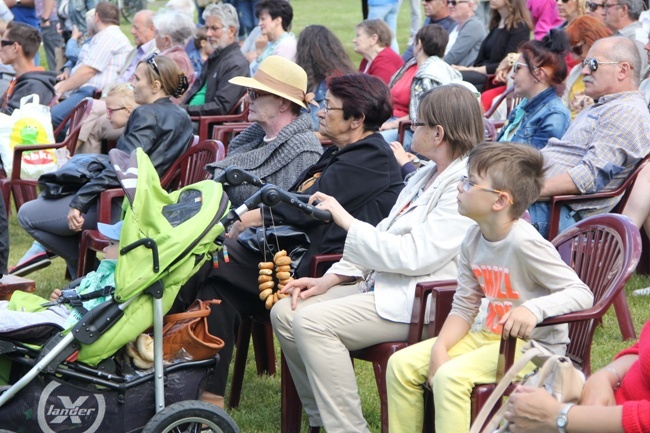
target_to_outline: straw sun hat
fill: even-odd
[[[228,81],[233,84],[266,92],[279,96],[295,103],[304,108],[308,108],[308,104],[318,105],[314,100],[314,93],[306,93],[308,80],[306,72],[297,64],[285,58],[276,55],[272,55],[265,59],[260,65],[258,69],[252,77],[234,77]]]

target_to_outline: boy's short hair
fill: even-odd
[[[508,192],[512,197],[513,204],[510,209],[510,216],[519,218],[539,196],[544,183],[545,168],[542,153],[531,145],[508,142],[485,142],[477,146],[470,152],[468,160],[468,173],[473,172],[482,177],[489,176],[492,183],[491,187],[495,189]]]
[[[7,38],[18,43],[21,47],[26,58],[33,59],[36,55],[41,44],[42,40],[39,30],[27,24],[11,21],[6,28],[8,33]]]

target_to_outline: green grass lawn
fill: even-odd
[[[257,377],[251,347],[240,407],[230,413],[244,433],[277,433],[280,429],[280,381],[279,374],[273,377]],[[310,24],[319,24],[326,25],[338,35],[356,65],[361,57],[352,52],[352,40],[355,26],[362,20],[360,0],[331,0],[327,1],[305,0],[293,0],[294,14],[293,33],[299,34],[301,29]],[[592,351],[592,367],[594,371],[604,365],[620,350],[631,343],[622,341],[613,310],[606,315],[602,326],[597,330]],[[358,361],[355,366],[357,373],[357,379],[365,416],[373,432],[380,430],[379,402],[372,369],[369,363]],[[47,297],[52,289],[65,286],[63,261],[57,258],[50,267],[33,274],[29,277],[36,280],[39,294]],[[29,236],[18,226],[14,214],[10,220],[10,236],[11,240],[10,263],[14,265],[31,243]],[[637,334],[650,316],[650,297],[636,297],[628,296]],[[405,49],[409,33],[409,7],[405,1],[400,12],[398,23],[398,40],[401,50]],[[643,276],[634,276],[625,289],[628,294],[635,289],[650,286],[650,278]],[[157,9],[163,2],[150,3],[150,7]],[[130,26],[125,24],[121,27],[128,36]],[[276,351],[279,359],[279,352],[276,344]],[[305,421],[303,431],[307,431]],[[44,52],[40,58],[45,59]]]

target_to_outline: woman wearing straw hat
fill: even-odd
[[[374,225],[387,215],[403,187],[399,166],[386,142],[377,130],[391,114],[390,93],[386,85],[378,78],[363,74],[332,76],[328,81],[328,89],[325,99],[325,107],[319,110],[320,132],[334,143],[323,154],[318,162],[303,172],[289,189],[299,193],[309,195],[319,191],[336,197],[340,204],[358,219]],[[291,270],[294,277],[307,276],[312,255],[342,253],[347,233],[335,224],[322,222],[306,216],[296,209],[285,205],[280,205],[270,209],[264,207],[247,212],[230,230],[223,248],[228,251],[229,262],[224,261],[223,254],[218,255],[217,269],[211,269],[208,278],[197,278],[203,283],[196,295],[188,285],[180,294],[179,309],[191,303],[197,296],[202,299],[223,299],[222,303],[208,319],[210,331],[224,339],[226,344],[220,353],[220,361],[213,376],[205,389],[214,395],[205,394],[206,400],[219,404],[226,387],[228,368],[232,355],[238,317],[268,317],[265,302],[260,300],[258,273],[258,263],[272,261],[275,249],[286,249],[292,259]],[[295,243],[280,241],[278,246],[269,233],[272,224],[293,226],[295,231],[309,239],[297,249]],[[267,239],[269,244],[253,251],[243,239]],[[262,117],[258,109],[254,116]]]
[[[247,88],[249,108],[249,121],[256,122],[232,140],[229,146],[228,155],[224,160],[211,164],[208,168],[216,176],[226,168],[233,165],[238,166],[256,176],[283,189],[289,188],[300,173],[318,160],[323,148],[311,128],[311,118],[309,113],[301,114],[301,108],[308,108],[314,97],[313,93],[306,93],[308,80],[305,71],[299,66],[291,61],[279,56],[270,56],[263,62],[253,77],[233,77],[230,82]],[[242,185],[234,188],[225,188],[233,206],[238,206],[257,191],[257,187]]]

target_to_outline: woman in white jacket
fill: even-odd
[[[314,194],[311,200],[320,200],[319,208],[329,210],[335,223],[348,231],[342,260],[334,265],[322,278],[302,278],[288,284],[283,290],[293,296],[282,300],[271,310],[271,319],[311,426],[324,426],[327,432],[370,432],[362,414],[352,365],[348,352],[384,342],[406,340],[416,284],[421,281],[455,278],[460,244],[471,221],[459,215],[456,201],[458,180],[466,173],[466,155],[484,137],[481,107],[473,93],[461,85],[452,84],[435,88],[425,94],[420,104],[413,144],[415,150],[434,162],[415,174],[401,193],[389,216],[376,227],[355,219],[331,197],[321,193]]]

